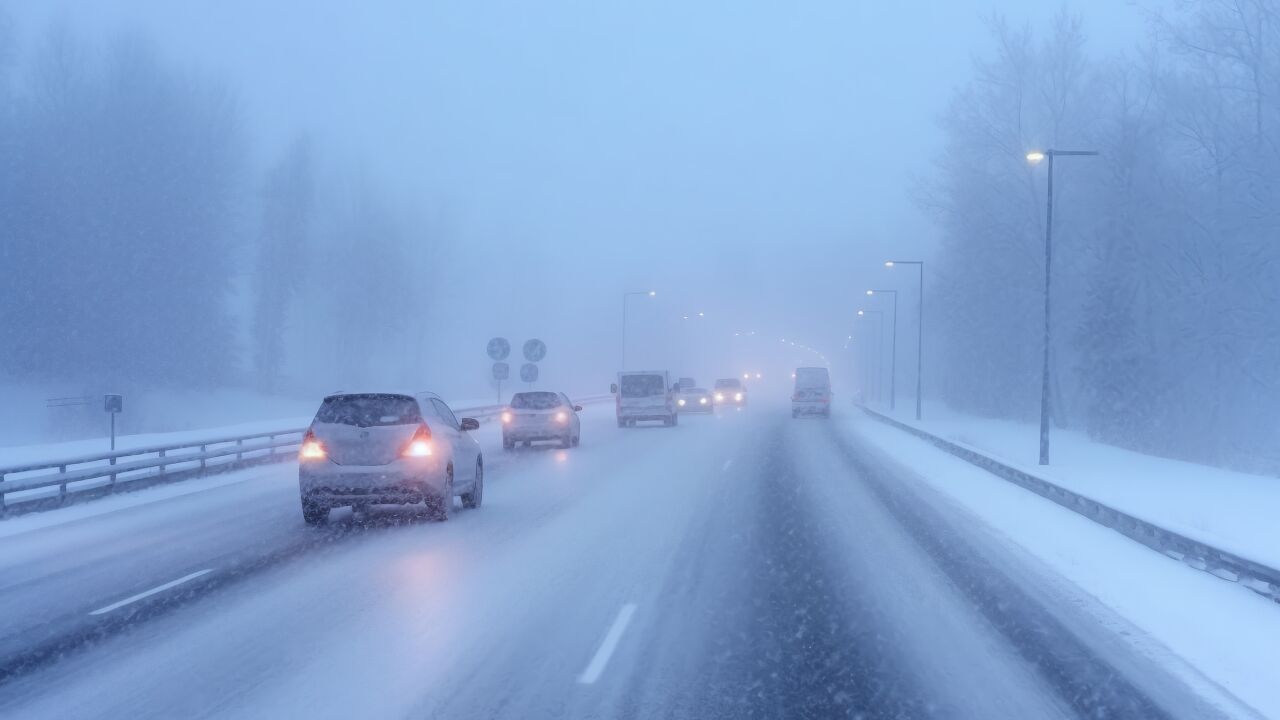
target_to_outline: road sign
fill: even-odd
[[[494,337],[487,343],[487,354],[492,360],[499,361],[505,360],[509,356],[511,347],[509,342],[505,338],[499,337]]]
[[[539,374],[538,365],[531,363],[526,363],[521,366],[520,373],[521,380],[528,383],[532,383],[537,381]]]
[[[545,357],[547,350],[545,343],[538,339],[530,339],[525,342],[523,346],[523,355],[525,359],[531,363],[535,363],[541,360]]]
[[[492,367],[492,377],[494,380],[501,381],[509,379],[510,369],[509,363],[504,362],[495,362]]]
[[[116,414],[122,412],[123,402],[123,396],[119,394],[106,394],[104,397],[104,410],[110,414],[110,448],[114,453],[116,444],[116,437],[115,420]],[[115,460],[111,459],[111,464],[115,464]]]

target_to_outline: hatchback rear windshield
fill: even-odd
[[[664,395],[666,391],[664,378],[660,375],[631,375],[621,377],[621,396],[626,397],[649,397],[659,395]]]
[[[355,394],[349,395],[332,396],[325,399],[315,418],[316,422],[323,423],[351,425],[360,427],[387,426],[420,423],[422,419],[418,403],[413,397],[390,394]]]
[[[511,407],[517,409],[534,409],[539,410],[555,408],[563,404],[558,394],[553,392],[526,392],[514,394],[511,401]]]
[[[717,389],[732,388],[740,388],[740,381],[736,379],[723,379],[716,381],[715,386]]]

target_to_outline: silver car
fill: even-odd
[[[464,508],[480,507],[483,497],[483,460],[478,443],[467,433],[480,427],[477,420],[470,418],[457,419],[447,405],[433,393],[406,393],[338,393],[325,398],[302,442],[299,454],[299,483],[304,520],[308,524],[324,523],[331,508],[349,505],[358,510],[374,504],[426,504],[440,520],[449,518],[455,494],[461,496]]]
[[[713,395],[707,389],[681,385],[676,403],[679,413],[713,413],[715,406]]]
[[[521,442],[527,447],[534,441],[558,441],[563,448],[576,447],[580,441],[580,420],[577,413],[583,409],[580,405],[576,405],[563,393],[543,391],[517,393],[513,395],[510,405],[502,414],[503,440],[504,449],[511,449]]]

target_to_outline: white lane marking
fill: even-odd
[[[190,574],[130,597],[91,612],[90,615],[101,615],[174,587],[212,572],[212,569],[205,569]]]
[[[728,471],[731,466],[733,461],[732,459],[727,459],[724,463],[722,467],[722,471]]]
[[[622,606],[617,616],[597,651],[587,667],[579,676],[577,680],[580,684],[593,684],[603,672],[607,665],[629,623],[636,608],[635,603],[627,603]]]

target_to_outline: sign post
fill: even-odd
[[[502,381],[509,379],[510,368],[509,364],[505,362],[494,362],[491,371],[493,380],[497,383],[497,402],[501,405],[501,393]]]
[[[509,341],[502,337],[494,337],[487,344],[486,351],[490,359],[494,361],[491,371],[491,376],[497,385],[497,403],[501,405],[502,399],[501,388],[502,382],[509,377],[509,365],[505,361],[510,353],[511,347]]]
[[[104,397],[104,409],[110,416],[110,450],[114,452],[116,448],[116,437],[115,424],[116,414],[122,412],[123,406],[123,396],[119,394],[106,394]]]
[[[528,362],[521,366],[521,379],[528,383],[531,389],[533,383],[537,381],[539,374],[537,363],[545,357],[547,348],[544,342],[537,338],[527,340],[522,346],[522,354]]]

